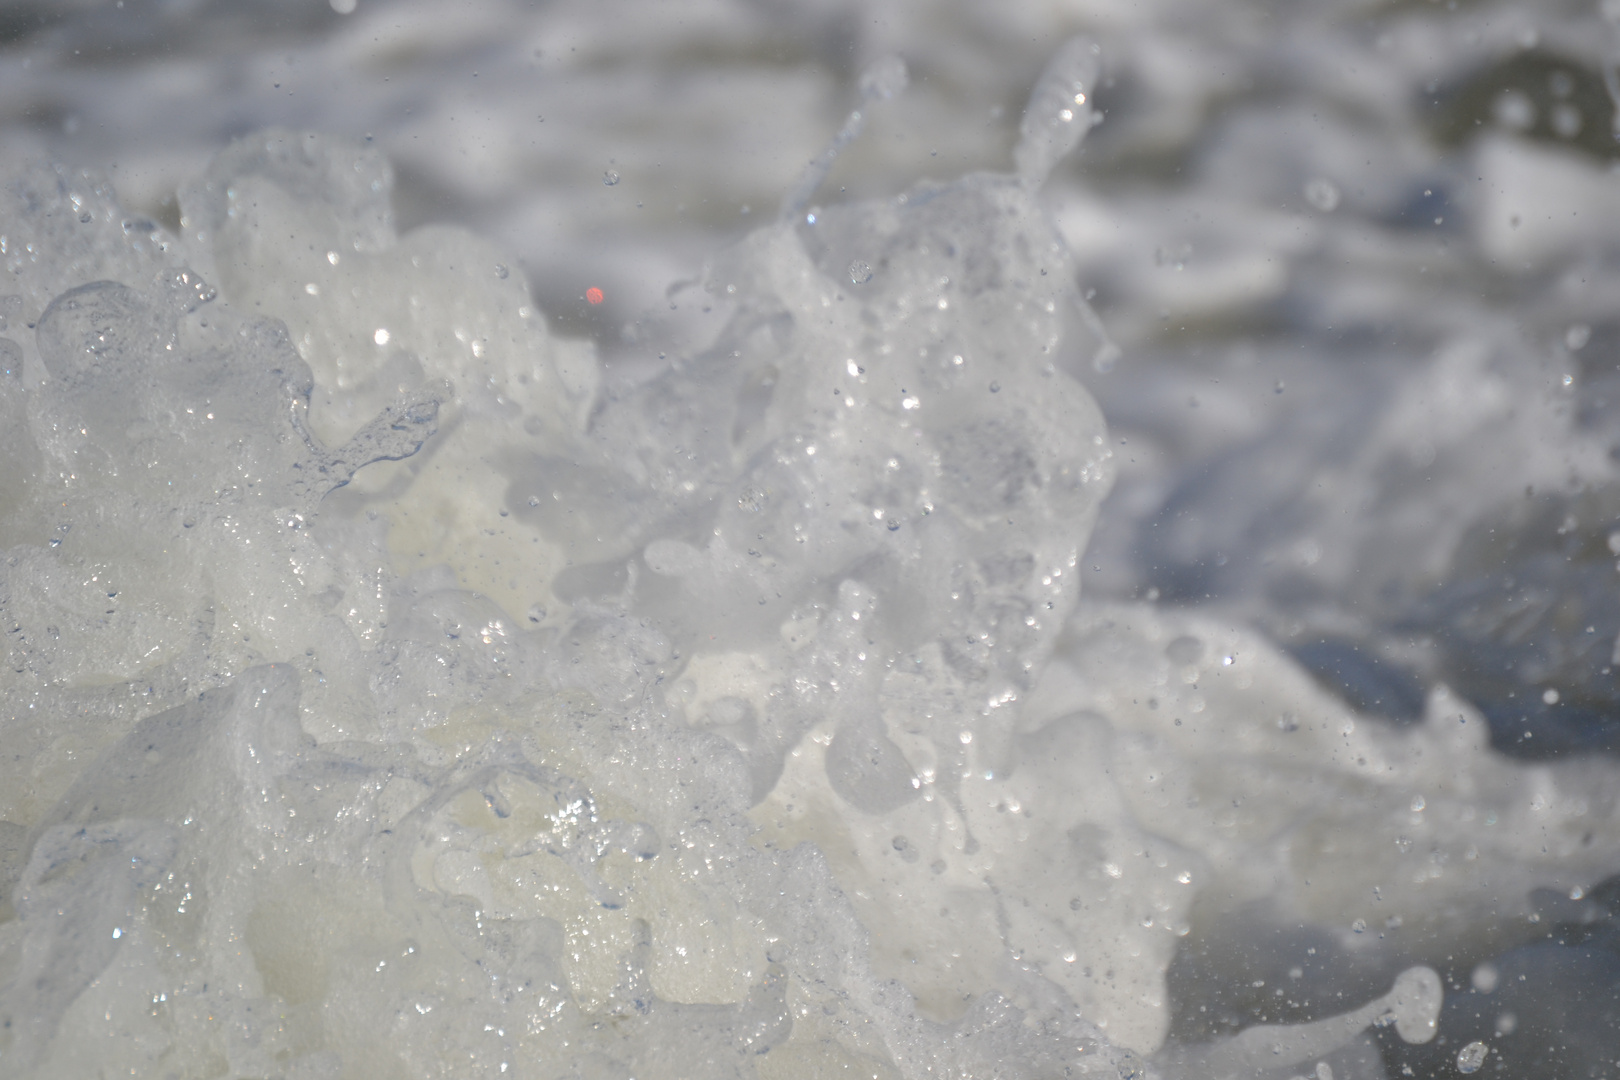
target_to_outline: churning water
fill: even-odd
[[[22,1077],[1110,1077],[1620,1076],[1620,244],[1620,8],[1583,3],[1194,0],[456,3],[448,0],[4,0],[0,12],[0,1074]]]

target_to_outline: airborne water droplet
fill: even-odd
[[[603,181],[604,185],[609,186],[617,185],[620,181],[620,176],[617,171],[610,169],[604,172],[603,177]]]
[[[894,55],[886,55],[876,60],[863,71],[859,80],[859,91],[862,98],[869,100],[890,100],[907,89],[909,81],[908,71],[902,59]]]
[[[848,272],[851,283],[855,285],[861,285],[870,281],[874,275],[871,267],[867,262],[856,260],[849,265]]]
[[[1482,1041],[1475,1041],[1466,1045],[1457,1053],[1457,1067],[1459,1071],[1465,1074],[1475,1073],[1483,1064],[1489,1052],[1489,1047]]]
[[[1342,197],[1340,190],[1332,181],[1324,177],[1315,177],[1307,182],[1304,189],[1305,198],[1312,207],[1324,213],[1331,213],[1339,206]]]

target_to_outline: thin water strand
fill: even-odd
[[[904,61],[897,56],[887,55],[872,63],[863,72],[859,82],[861,102],[849,115],[841,128],[821,154],[811,161],[794,186],[790,188],[781,205],[780,216],[785,219],[794,217],[803,211],[826,178],[841,153],[859,137],[865,126],[869,105],[889,100],[905,90],[910,79]]]

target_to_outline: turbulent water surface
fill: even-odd
[[[263,1077],[1291,1077],[1620,1076],[1620,176],[1620,6],[1404,0],[453,2],[449,0],[0,0],[0,1075]]]

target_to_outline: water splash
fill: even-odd
[[[1093,102],[1093,92],[1099,73],[1100,47],[1088,38],[1078,36],[1068,41],[1056,54],[1044,70],[1031,95],[1020,126],[1020,140],[1015,151],[1016,171],[1027,188],[1040,188],[1058,161],[1073,151],[1087,132],[1098,121]]]
[[[861,102],[849,115],[841,128],[821,154],[811,161],[797,182],[784,197],[780,212],[781,218],[791,218],[803,211],[827,176],[840,154],[859,137],[865,125],[869,104],[889,100],[904,91],[910,80],[905,64],[898,56],[888,55],[876,60],[864,70],[859,81]]]

